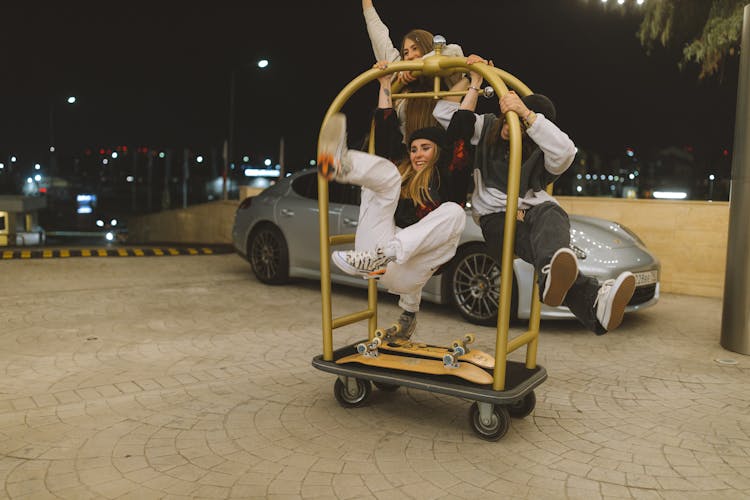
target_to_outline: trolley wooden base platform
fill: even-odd
[[[524,363],[508,360],[506,366],[506,389],[502,391],[493,391],[491,383],[485,385],[475,384],[455,376],[445,375],[437,375],[385,368],[366,364],[353,363],[337,364],[337,360],[357,354],[357,347],[362,341],[334,350],[334,358],[331,362],[323,360],[323,355],[318,355],[311,361],[314,368],[339,376],[334,385],[334,396],[343,407],[358,407],[366,402],[371,392],[371,381],[378,388],[385,391],[393,391],[402,386],[473,400],[470,412],[470,423],[475,433],[481,438],[494,441],[500,439],[507,431],[510,425],[510,417],[523,418],[533,411],[536,401],[533,389],[547,379],[547,372],[543,367],[538,365],[533,369],[527,369]],[[493,370],[483,369],[491,375]]]

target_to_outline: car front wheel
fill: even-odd
[[[276,285],[287,283],[289,276],[289,260],[288,247],[284,236],[277,227],[267,224],[253,230],[248,240],[247,255],[255,275],[263,283]]]
[[[450,301],[457,309],[462,316],[471,323],[488,326],[496,325],[500,292],[500,281],[501,271],[499,266],[495,261],[486,251],[484,244],[476,243],[460,248],[453,259],[447,271],[447,291]],[[514,280],[513,292],[511,300],[511,317],[515,317],[517,304],[515,298],[517,294]]]

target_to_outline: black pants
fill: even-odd
[[[549,264],[554,253],[561,248],[568,248],[570,244],[570,222],[567,214],[558,204],[551,202],[547,202],[526,210],[523,220],[516,221],[516,230],[514,251],[517,256],[534,266],[539,278],[540,295],[543,290],[546,277],[541,271],[544,266]],[[577,279],[569,290],[563,302],[586,328],[598,334],[607,332],[596,318],[594,304],[599,287],[597,280],[579,273]],[[480,217],[481,229],[490,254],[500,266],[505,222],[505,211]]]

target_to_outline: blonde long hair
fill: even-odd
[[[404,106],[403,113],[404,137],[410,137],[413,132],[421,128],[438,125],[432,113],[437,102],[435,99],[423,98],[407,99],[398,106]],[[407,40],[413,41],[422,52],[424,54],[431,52],[434,48],[433,40],[434,36],[431,32],[421,29],[413,29],[403,37],[401,47],[401,54],[403,58],[403,50]],[[433,78],[421,77],[418,80],[409,84],[404,87],[403,92],[413,92],[428,91],[432,90]]]
[[[417,205],[424,207],[428,203],[434,203],[429,191],[430,182],[435,171],[435,166],[439,160],[440,152],[440,147],[436,144],[434,156],[430,163],[418,171],[413,168],[410,158],[406,158],[397,166],[402,179],[401,192],[401,198],[410,199]],[[438,174],[438,184],[440,180]]]

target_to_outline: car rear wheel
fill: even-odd
[[[501,271],[499,266],[491,256],[486,252],[485,245],[480,243],[466,245],[459,249],[448,268],[446,288],[450,301],[462,316],[471,323],[488,326],[496,325],[497,319],[500,290],[500,281]],[[517,313],[516,286],[514,279],[511,301],[511,317],[515,318]]]
[[[288,282],[289,274],[289,256],[287,243],[282,233],[277,227],[267,224],[253,230],[248,240],[247,255],[255,275],[263,283],[276,285]]]

